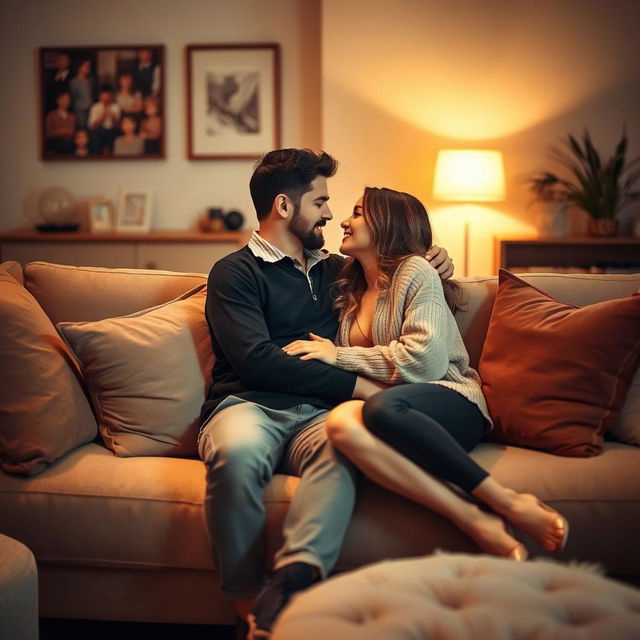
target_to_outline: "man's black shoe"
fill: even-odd
[[[279,615],[288,603],[292,595],[309,587],[318,580],[318,568],[300,561],[286,566],[276,571],[258,597],[248,620],[250,629],[248,639],[253,640],[262,640],[270,637],[272,626]]]

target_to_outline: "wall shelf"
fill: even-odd
[[[97,266],[101,267],[159,269],[188,272],[207,273],[215,261],[246,244],[251,231],[208,233],[188,231],[161,231],[146,233],[94,233],[82,232],[60,233],[45,233],[26,230],[0,233],[0,261],[15,260],[23,264],[37,260],[77,266]]]

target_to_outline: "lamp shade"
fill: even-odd
[[[483,150],[440,150],[437,157],[434,181],[433,195],[436,200],[478,202],[503,201],[505,196],[505,182],[503,158],[501,151]]]

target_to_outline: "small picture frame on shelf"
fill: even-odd
[[[275,43],[261,44],[212,44],[188,45],[186,51],[187,83],[187,126],[188,158],[194,160],[259,159],[265,152],[280,147],[280,46]]]
[[[112,232],[114,225],[114,206],[112,201],[106,198],[95,198],[88,201],[88,225],[91,233],[99,233]]]
[[[151,189],[126,189],[121,192],[116,222],[116,230],[120,232],[149,232],[151,224]]]

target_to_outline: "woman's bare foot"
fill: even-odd
[[[565,547],[569,526],[567,520],[556,511],[531,494],[514,493],[510,506],[500,511],[501,515],[513,525],[532,537],[544,548],[550,552],[559,552]]]
[[[485,512],[473,505],[473,516],[458,524],[461,530],[471,537],[484,552],[493,555],[512,559],[518,561],[523,561],[528,558],[527,548],[507,532],[504,521],[499,516]]]

